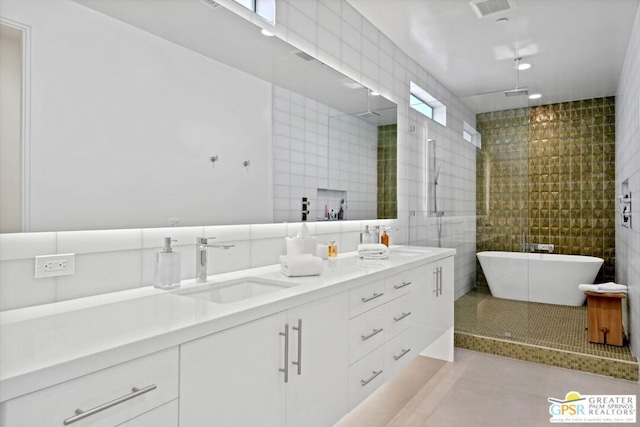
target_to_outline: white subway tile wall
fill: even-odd
[[[346,219],[376,218],[377,170],[377,127],[355,116],[350,116],[326,105],[281,87],[274,86],[274,150],[275,156],[274,173],[277,178],[274,185],[274,220],[278,222],[302,220],[302,197],[308,197],[310,213],[306,220],[312,222],[324,217],[324,205],[338,213],[340,198],[336,201],[318,197],[319,190],[329,190],[335,192],[344,192],[347,202]]]
[[[636,355],[640,353],[640,164],[640,54],[640,7],[636,14],[616,96],[616,143],[615,148],[616,168],[616,196],[622,196],[622,182],[628,180],[629,190],[632,194],[632,229],[621,227],[620,206],[616,207],[616,282],[628,285],[629,327],[630,343],[633,351]]]
[[[398,220],[338,222],[320,222],[314,232],[320,241],[337,240],[340,253],[357,249],[359,231],[366,225],[382,224],[390,227],[390,243],[436,246],[438,242],[438,223],[427,211],[426,137],[437,139],[437,158],[442,167],[438,191],[439,209],[444,211],[440,240],[442,246],[456,248],[455,292],[457,297],[470,289],[475,281],[475,148],[462,139],[463,120],[475,127],[475,114],[369,22],[344,0],[278,0],[275,27],[230,0],[218,0],[221,5],[228,8],[353,79],[380,93],[398,105]],[[0,235],[0,311],[148,285],[152,282],[152,254],[162,246],[162,238],[175,235],[183,260],[183,279],[195,275],[195,243],[182,244],[200,233],[204,236],[219,236],[218,240],[236,244],[235,248],[225,251],[210,249],[211,263],[209,274],[213,273],[276,263],[286,249],[284,237],[293,234],[297,224],[259,224],[253,225],[71,232]],[[281,172],[274,172],[276,211],[297,210],[306,188],[315,188],[324,183],[322,176],[298,186],[291,178],[301,172],[299,166],[313,158],[323,163],[322,148],[313,148],[313,144],[327,140],[319,123],[326,113],[323,106],[307,102],[291,93],[289,99],[283,95],[274,97],[274,107],[277,113],[274,125],[274,157]],[[447,127],[409,113],[409,81],[414,81],[447,105]],[[33,279],[34,255],[61,253],[76,251],[76,275],[42,279]],[[629,78],[637,93],[637,59]],[[293,126],[282,124],[282,117],[289,117]],[[425,135],[410,130],[413,125]],[[636,237],[636,256],[640,242]]]

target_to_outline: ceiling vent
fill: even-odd
[[[470,0],[470,5],[474,11],[478,18],[481,18],[501,12],[512,10],[517,7],[516,0]]]
[[[219,6],[220,5],[216,2],[212,0],[200,0],[204,3],[208,5],[213,8],[215,8]]]

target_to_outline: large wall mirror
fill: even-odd
[[[257,26],[210,0],[146,0],[124,1],[98,0],[3,0],[0,18],[2,49],[24,54],[16,59],[14,84],[23,92],[14,93],[14,115],[6,118],[3,99],[2,122],[18,126],[10,138],[2,134],[2,150],[14,153],[12,175],[0,177],[2,189],[13,188],[12,198],[0,197],[0,232],[80,230],[282,222],[302,220],[302,198],[308,200],[308,221],[396,218],[396,105],[276,37],[264,37]],[[4,40],[15,41],[5,48]]]

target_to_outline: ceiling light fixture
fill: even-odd
[[[529,95],[529,99],[532,99],[533,100],[541,98],[542,95],[538,93],[537,94],[533,94]]]
[[[496,23],[499,24],[505,24],[509,22],[509,19],[505,17],[501,18],[500,18],[496,20]]]
[[[274,35],[273,33],[265,29],[262,29],[261,32],[262,35],[269,37],[273,37]]]
[[[519,63],[518,66],[518,70],[526,70],[531,68],[533,66],[529,63]]]

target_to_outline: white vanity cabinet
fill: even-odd
[[[178,347],[169,349],[121,364],[4,402],[0,407],[0,425],[10,427],[40,427],[69,425],[73,426],[110,427],[121,425],[140,427],[155,426],[175,427],[177,423],[177,405],[164,406],[169,402],[174,402],[178,397]],[[162,414],[163,424],[154,423],[156,410]]]
[[[451,256],[414,269],[412,277],[417,286],[413,295],[415,314],[411,320],[411,338],[412,346],[416,348],[421,355],[452,361],[453,341],[454,280],[454,257]]]
[[[347,325],[348,301],[346,293],[341,293],[202,338],[182,345],[180,363],[180,427],[199,427],[203,425],[281,427],[333,425],[346,411],[347,397],[346,383],[348,361],[347,350]]]
[[[118,425],[117,427],[174,427],[178,426],[178,400],[176,399],[149,412],[143,414],[135,418]]]
[[[383,383],[397,373],[412,359],[419,354],[449,360],[453,347],[453,256],[404,271],[350,290],[349,353],[349,408],[352,409]]]
[[[410,320],[415,311],[412,293],[415,286],[412,276],[413,271],[410,269],[350,290],[349,351],[349,409],[353,408],[406,364],[417,353],[411,347],[408,331]]]
[[[180,427],[197,427],[205,425],[236,426],[260,425],[265,427],[274,426],[283,426],[285,421],[286,395],[283,373],[278,370],[283,367],[285,337],[278,335],[283,332],[287,321],[286,312],[282,312],[180,345]]]

